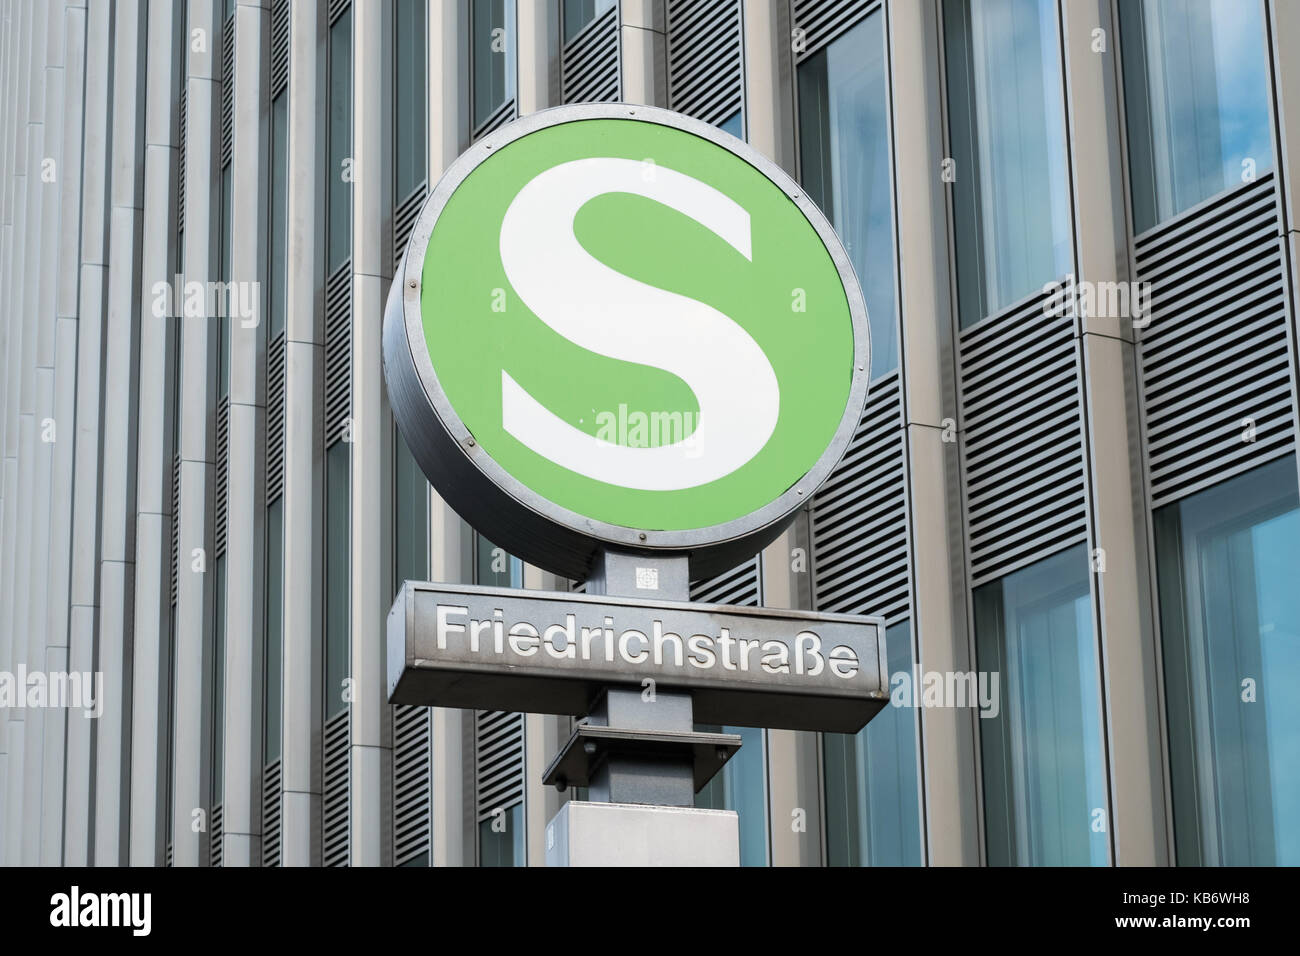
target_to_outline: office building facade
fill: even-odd
[[[1300,221],[1300,60],[1300,6],[1283,0],[526,0],[0,0],[0,268],[4,385],[0,392],[0,671],[12,691],[0,714],[0,857],[7,865],[541,865],[547,823],[572,794],[543,787],[540,774],[571,731],[570,717],[389,706],[382,625],[400,581],[414,579],[564,590],[583,586],[522,563],[467,527],[431,490],[394,428],[381,369],[380,324],[395,265],[431,185],[469,144],[518,117],[559,104],[614,101],[668,107],[730,131],[789,171],[834,224],[861,278],[872,331],[872,385],[860,427],[838,471],[780,540],[732,572],[691,585],[695,600],[883,615],[894,702],[856,736],[742,728],[743,748],[696,801],[738,811],[744,865],[1294,864],[1300,861],[1300,708],[1300,500],[1297,495],[1297,231]]]

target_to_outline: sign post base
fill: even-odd
[[[568,801],[553,818],[546,830],[546,866],[668,866],[733,867],[740,866],[738,813],[732,811],[632,804]]]

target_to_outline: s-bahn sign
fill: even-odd
[[[383,332],[385,372],[394,416],[417,462],[445,500],[493,543],[534,564],[570,578],[584,578],[602,549],[662,557],[689,555],[691,577],[704,578],[733,567],[775,539],[836,467],[861,417],[871,363],[864,300],[845,251],[824,216],[784,172],[733,136],[678,114],[642,106],[603,104],[551,109],[514,122],[476,143],[445,172],[417,220],[389,296]],[[390,625],[393,692],[402,696],[404,668],[445,666],[447,672],[584,681],[640,679],[627,661],[548,656],[543,642],[525,656],[503,636],[500,654],[466,650],[469,632],[395,633]],[[858,618],[867,642],[837,641],[859,661],[855,679],[836,683],[834,661],[825,657],[817,681],[801,680],[794,617],[782,637],[767,633],[773,623],[733,622],[765,633],[745,640],[783,645],[787,660],[765,670],[761,650],[744,672],[686,664],[659,678],[689,686],[718,682],[783,693],[877,695],[884,686],[877,621]],[[664,609],[667,618],[628,625],[639,634],[658,625],[682,636],[721,637],[727,622],[686,620],[684,604]],[[415,627],[429,595],[409,588],[394,607],[398,628]],[[452,706],[497,707],[456,695],[451,682],[423,681]],[[492,609],[447,594],[434,603],[491,616]],[[581,595],[563,596],[581,610]]]
[[[416,459],[450,505],[494,543],[532,563],[572,578],[582,578],[601,544],[655,552],[689,552],[697,579],[726,570],[772,541],[838,463],[860,418],[870,365],[865,305],[847,256],[829,224],[793,181],[769,161],[725,132],[667,111],[621,104],[555,108],[518,120],[468,149],[439,182],[418,219],[389,300],[383,352],[394,414]]]

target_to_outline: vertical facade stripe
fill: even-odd
[[[176,74],[181,62],[177,12],[167,5],[149,4],[146,52],[149,82],[145,95],[144,173],[139,318],[140,332],[135,565],[132,661],[129,851],[127,861],[132,865],[156,866],[164,863],[168,756],[166,752],[171,598],[172,479],[174,450],[171,446],[175,370],[170,362],[179,329],[172,286],[175,257]]]

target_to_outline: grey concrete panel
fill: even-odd
[[[739,819],[734,811],[569,801],[546,828],[546,866],[673,866],[734,867],[739,865]]]

